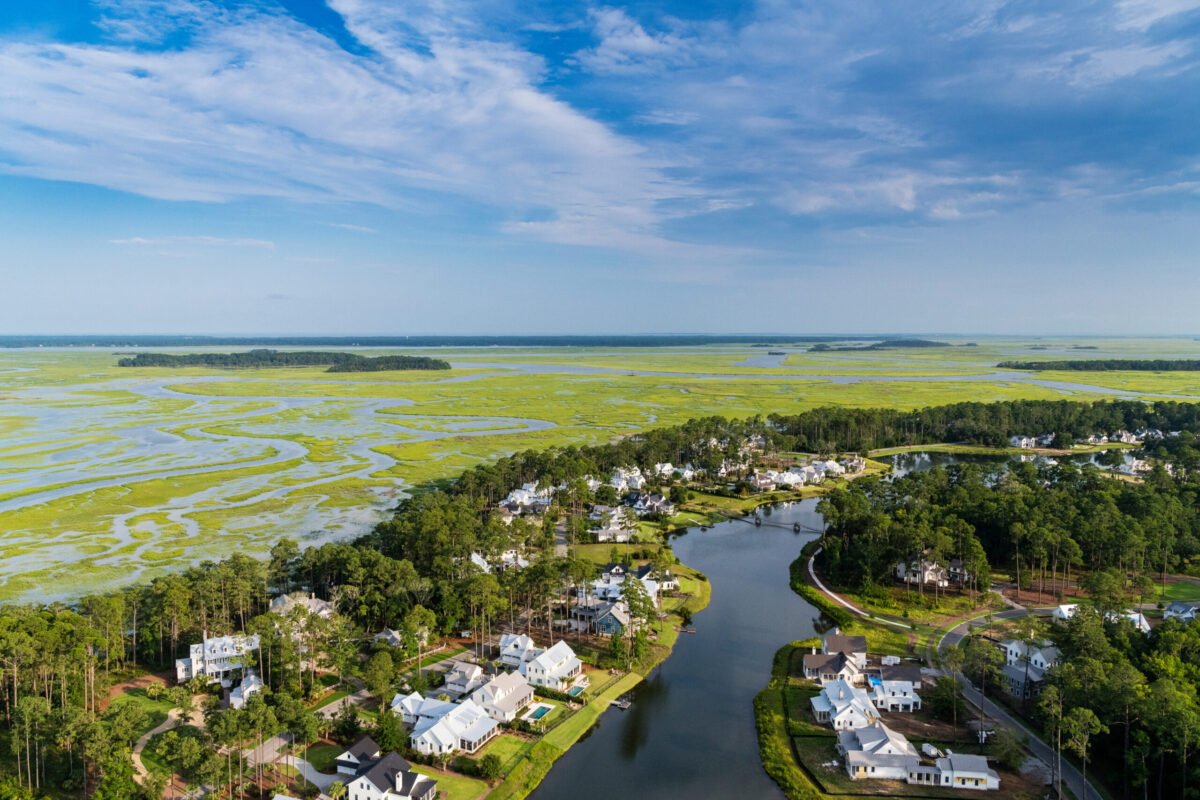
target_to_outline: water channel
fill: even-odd
[[[783,794],[760,766],[753,715],[752,697],[768,683],[773,655],[784,643],[813,636],[822,626],[818,611],[789,589],[789,565],[815,533],[792,531],[796,521],[805,529],[820,528],[815,498],[772,509],[760,527],[738,519],[705,530],[691,529],[672,544],[682,562],[706,574],[713,587],[710,605],[694,617],[696,635],[681,635],[672,655],[633,691],[631,709],[606,711],[590,734],[560,759],[531,797],[541,800],[564,798],[575,800],[652,797],[661,800],[708,798],[783,798]]]
[[[753,716],[753,698],[768,682],[774,653],[786,643],[827,631],[830,625],[817,610],[789,589],[789,565],[821,526],[815,498],[762,510],[764,524],[757,527],[746,519],[731,520],[706,530],[692,528],[672,542],[680,561],[705,574],[712,585],[710,606],[694,617],[696,635],[681,635],[672,655],[632,692],[632,706],[628,711],[608,710],[589,734],[560,759],[531,797],[537,800],[607,800],[644,797],[659,800],[693,800],[697,798],[777,799],[785,796],[761,768]],[[968,462],[998,466],[1011,457],[933,453],[905,453],[893,458],[897,474]],[[1079,463],[1091,460],[1091,456],[1077,456]]]

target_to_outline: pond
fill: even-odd
[[[714,589],[709,607],[694,617],[696,635],[681,635],[672,655],[632,692],[630,710],[607,710],[591,733],[557,762],[532,797],[610,800],[615,797],[653,797],[661,800],[705,798],[783,798],[783,794],[761,768],[753,717],[752,697],[768,683],[773,655],[783,644],[828,630],[815,609],[789,589],[789,565],[815,533],[792,531],[795,522],[808,532],[821,526],[813,499],[764,511],[764,524],[758,527],[737,519],[706,530],[691,529],[672,544],[682,562],[706,574]]]

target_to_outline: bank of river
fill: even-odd
[[[709,607],[694,617],[696,635],[681,635],[671,656],[632,691],[632,708],[604,714],[590,733],[571,748],[555,765],[531,798],[609,799],[619,797],[687,798],[783,798],[783,794],[760,766],[753,714],[753,698],[769,678],[773,655],[781,642],[813,636],[821,626],[819,612],[789,589],[788,565],[815,534],[793,532],[795,522],[805,529],[820,528],[815,498],[764,511],[764,524],[760,528],[739,519],[721,523],[707,530],[692,529],[672,542],[680,561],[706,574],[713,588]]]

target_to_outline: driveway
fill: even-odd
[[[984,713],[989,717],[999,721],[1007,727],[1023,733],[1027,738],[1027,748],[1038,758],[1052,767],[1057,763],[1054,750],[1024,724],[991,700],[981,697],[981,693],[960,672],[957,677],[963,682],[963,697],[978,708],[982,700]],[[1101,800],[1102,796],[1089,781],[1085,791],[1081,772],[1064,758],[1062,765],[1062,783],[1068,787],[1075,797],[1081,800]],[[985,623],[981,619],[965,621],[946,632],[938,643],[938,653],[957,645],[968,635],[972,622]],[[1038,609],[1012,609],[992,614],[994,619],[1010,619],[1034,614],[1045,615],[1052,613],[1052,608]]]
[[[989,699],[983,698],[980,692],[960,672],[958,676],[963,684],[963,698],[978,708],[981,704],[986,715],[1027,737],[1027,749],[1038,758],[1051,766],[1057,763],[1053,749],[1020,721]],[[1064,758],[1062,768],[1062,781],[1079,800],[1102,800],[1102,796],[1089,781],[1085,789],[1081,772]],[[809,560],[807,567],[811,582],[827,597],[856,614],[869,620],[904,627],[898,623],[872,616],[841,598],[824,586],[816,575],[814,568],[815,556],[821,552],[819,548]],[[969,633],[973,623],[986,624],[983,617],[972,620],[965,620],[947,631],[938,642],[937,649],[939,654],[948,647],[957,646]],[[1022,608],[1012,608],[991,614],[992,619],[1012,619],[1032,614],[1047,615],[1053,612],[1053,608],[1032,609]]]

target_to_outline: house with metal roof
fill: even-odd
[[[527,663],[521,664],[520,671],[533,686],[541,686],[560,691],[564,691],[569,688],[582,671],[582,663],[565,641],[560,641]]]
[[[878,720],[878,714],[866,691],[843,680],[837,680],[824,683],[820,693],[809,700],[817,722],[829,724],[836,730],[840,731],[866,727]]]

